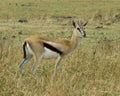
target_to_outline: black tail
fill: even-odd
[[[25,48],[27,43],[25,42],[24,41],[23,48],[23,54],[24,52],[23,58],[26,58],[26,52]]]

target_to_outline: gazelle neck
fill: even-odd
[[[79,39],[79,37],[76,29],[74,29],[74,30],[71,37],[71,49],[73,49],[77,47]]]

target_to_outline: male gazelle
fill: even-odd
[[[19,66],[20,75],[22,74],[22,70],[25,64],[34,56],[34,60],[33,73],[35,73],[38,66],[38,63],[40,63],[41,59],[45,59],[52,58],[56,59],[55,67],[54,71],[54,75],[55,75],[57,67],[59,68],[60,72],[62,72],[62,66],[60,64],[61,59],[69,53],[73,51],[76,47],[78,43],[79,39],[79,38],[84,37],[86,37],[86,34],[84,30],[84,26],[86,26],[87,22],[83,24],[81,25],[83,26],[79,26],[77,22],[76,24],[74,21],[72,23],[74,27],[74,30],[70,40],[59,38],[60,39],[50,38],[45,38],[38,36],[32,36],[25,39],[23,46],[24,58],[20,65]]]

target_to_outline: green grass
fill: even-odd
[[[119,96],[120,94],[120,60],[120,23],[119,14],[120,6],[119,8],[120,3],[118,0],[114,1],[110,0],[101,0],[103,1],[95,0],[91,0],[93,1],[88,0],[82,1],[84,0],[51,0],[53,1],[45,0],[28,0],[5,0],[0,2],[0,96]],[[71,54],[67,57],[63,59],[61,63],[63,67],[63,79],[60,78],[60,74],[58,71],[56,76],[53,81],[51,78],[53,74],[54,64],[54,60],[43,60],[40,66],[37,71],[37,80],[31,71],[33,63],[33,59],[26,65],[23,71],[23,75],[22,79],[19,79],[18,69],[18,65],[21,61],[23,56],[22,45],[25,38],[31,35],[37,35],[49,37],[60,38],[70,38],[73,28],[71,22],[73,19],[78,20],[88,20],[88,25],[86,26],[87,38],[81,40],[76,50]],[[18,20],[21,19],[27,19],[29,23],[19,23]],[[101,26],[103,28],[95,28]],[[68,18],[69,15],[73,18]]]

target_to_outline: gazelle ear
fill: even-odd
[[[82,26],[86,26],[88,22],[87,20],[86,22],[82,24]]]
[[[72,21],[73,26],[76,28],[76,25],[74,21]]]

